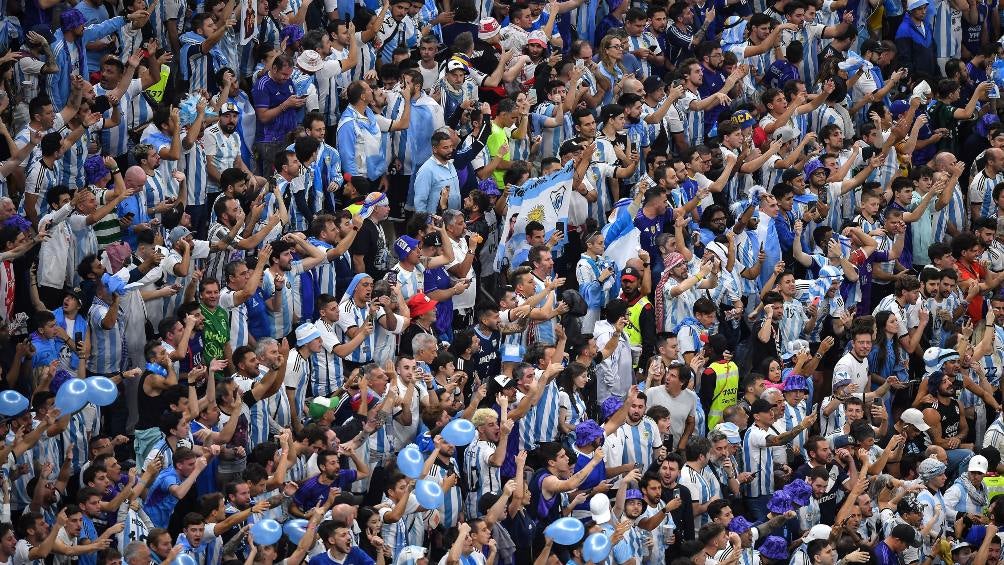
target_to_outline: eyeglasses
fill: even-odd
[[[609,46],[608,44],[608,49],[622,49],[625,47],[621,44],[610,44]]]

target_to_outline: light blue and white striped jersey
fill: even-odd
[[[996,208],[996,204],[993,200],[993,190],[996,185],[1004,181],[1004,174],[998,172],[994,177],[988,177],[984,168],[975,173],[969,186],[969,190],[968,194],[970,205],[981,203],[980,212],[980,217],[986,217]]]
[[[711,499],[714,493],[703,473],[696,470],[688,464],[680,471],[679,484],[690,491],[693,502],[700,504],[707,504]],[[699,528],[711,522],[710,516],[706,512],[694,517],[695,523],[695,528]]]
[[[623,447],[623,459],[622,464],[633,463],[643,469],[648,469],[654,458],[653,451],[662,446],[662,436],[655,421],[644,415],[636,425],[626,421],[615,433],[620,437]]]
[[[637,36],[627,35],[628,47],[625,51],[633,52],[643,48],[648,50],[657,55],[662,53],[659,43],[655,36],[650,31],[643,31]],[[639,59],[641,67],[641,76],[637,77],[642,80],[653,74],[652,64],[646,59]]]
[[[286,283],[283,289],[276,289],[274,276],[270,269],[265,271],[262,281],[262,287],[266,294],[272,295],[276,292],[282,292],[280,310],[271,312],[273,323],[273,337],[278,339],[289,334],[292,330],[299,296],[294,296],[294,282],[298,281],[303,270],[302,260],[293,260],[290,264],[290,270],[283,272]]]
[[[338,258],[332,261],[324,260],[311,271],[313,275],[318,294],[328,294],[332,296],[337,296],[337,281],[335,263]],[[336,246],[311,236],[309,242],[326,254]],[[348,250],[343,255],[344,258],[349,255]]]
[[[190,149],[186,150],[182,146],[182,153],[181,170],[186,176],[185,182],[186,186],[186,205],[201,205],[206,203],[208,191],[208,177],[206,165],[206,155],[204,151],[203,139],[199,137]],[[187,128],[183,128],[181,135],[183,140],[187,132]]]
[[[667,546],[666,531],[665,526],[676,527],[671,514],[665,512],[663,521],[652,530],[651,535],[654,543],[646,562],[649,565],[665,565],[665,550]],[[659,499],[655,506],[649,506],[646,501],[645,508],[639,519],[644,520],[653,516],[658,513],[665,507],[665,503]]]
[[[319,319],[313,324],[321,334],[323,346],[321,351],[312,355],[312,389],[313,396],[329,397],[337,390],[341,389],[343,385],[343,368],[342,359],[330,349],[335,345],[341,344],[336,334],[337,324],[327,324],[323,319]]]
[[[806,313],[804,305],[796,299],[785,300],[782,307],[782,318],[779,323],[780,341],[787,351],[787,346],[793,341],[801,338],[803,334],[808,317]]]
[[[675,102],[667,113],[670,133],[682,133],[688,145],[692,147],[701,144],[704,138],[704,111],[692,110],[692,103],[700,101],[701,97],[699,92],[685,90],[683,96]]]
[[[502,487],[500,476],[500,467],[494,467],[488,461],[497,448],[497,444],[484,440],[477,440],[464,450],[464,464],[469,492],[467,503],[467,516],[478,516],[477,506],[482,495],[491,492],[499,492]]]
[[[746,199],[748,189],[754,185],[752,174],[744,174],[735,167],[726,183],[725,190],[729,202],[735,202]],[[723,144],[720,148],[724,159],[730,156],[736,159],[738,164],[738,157],[739,151],[731,149]],[[780,171],[774,170],[773,174],[780,178]],[[774,186],[771,184],[765,184],[765,186]]]
[[[957,183],[953,190],[953,195],[948,204],[940,210],[935,210],[934,241],[945,241],[949,238],[948,229],[948,224],[951,224],[961,231],[965,229],[968,212],[965,207],[962,193]]]
[[[35,194],[37,198],[34,208],[36,214],[39,219],[50,211],[45,197],[49,189],[60,184],[62,173],[62,161],[55,160],[51,169],[41,158],[33,163],[29,169],[25,183],[25,194]],[[18,208],[18,214],[26,216],[26,198],[22,198]]]
[[[753,424],[746,431],[742,444],[743,470],[755,473],[754,479],[743,487],[743,495],[751,497],[757,497],[772,494],[774,490],[773,475],[773,461],[771,449],[767,444],[767,438],[772,435],[769,429],[763,429]]]
[[[251,448],[263,443],[271,440],[269,420],[271,416],[269,409],[269,399],[265,398],[248,407],[249,436],[248,441]],[[259,365],[257,377],[250,383],[250,387],[260,382],[269,371],[267,367]],[[281,387],[277,394],[285,395],[285,391]],[[235,374],[234,378],[243,378],[243,375]]]
[[[443,517],[442,523],[444,527],[451,528],[456,526],[464,509],[462,499],[462,495],[459,483],[458,481],[449,491],[444,491],[443,503],[440,507]],[[450,472],[459,476],[459,472],[455,459],[450,458],[448,462],[448,466],[445,466],[441,460],[437,460],[433,465],[427,479],[437,484],[441,485]]]
[[[940,490],[932,493],[929,489],[925,489],[917,494],[917,501],[924,510],[922,523],[926,525],[934,522],[934,526],[930,530],[931,539],[936,539],[941,537],[944,532],[946,524],[944,513],[935,518],[934,510],[937,505],[943,508],[947,508]],[[929,550],[931,545],[925,542],[924,549]]]
[[[84,164],[88,156],[88,146],[92,139],[96,140],[98,132],[102,129],[104,120],[100,119],[90,127],[84,129],[84,132],[78,140],[65,151],[60,159],[61,163],[61,172],[59,184],[66,185],[75,190],[86,185],[86,178],[84,170]]]
[[[186,20],[187,20],[187,2],[179,0],[156,0],[152,3],[150,21],[152,25],[155,36],[160,46],[167,50],[171,50],[172,46],[167,31],[167,23],[171,20],[175,20],[179,36],[183,33]]]
[[[846,422],[846,414],[844,404],[839,402],[836,409],[827,416],[822,412],[822,408],[826,407],[831,401],[833,397],[827,396],[823,400],[819,406],[820,408],[819,418],[821,429],[821,436],[826,437],[841,432]]]
[[[339,305],[339,318],[338,323],[340,339],[344,342],[350,339],[345,332],[354,327],[361,327],[367,322],[370,316],[370,306],[358,307],[347,293]],[[375,347],[375,333],[362,340],[361,344],[347,356],[347,360],[354,363],[367,363],[372,361]],[[383,315],[382,310],[378,309],[377,320]]]
[[[101,408],[89,403],[81,410],[71,416],[67,429],[64,432],[63,442],[65,446],[74,445],[71,454],[72,473],[76,474],[80,472],[83,464],[89,460],[89,439],[99,434],[101,425]]]
[[[662,308],[663,332],[675,332],[678,326],[683,323],[685,319],[693,315],[693,304],[700,297],[694,287],[682,292],[676,297],[672,296],[671,289],[681,283],[673,277],[669,277],[663,287],[662,292]]]
[[[805,400],[794,406],[790,405],[787,401],[784,405],[784,423],[787,430],[791,430],[797,427],[807,415],[807,400]],[[796,451],[801,451],[808,436],[808,431],[804,430],[789,442],[789,446]]]
[[[561,143],[566,139],[564,132],[564,127],[560,124],[555,127],[547,127],[541,124],[541,128],[537,132],[541,137],[541,144],[540,146],[541,158],[558,157]],[[550,101],[544,101],[535,108],[534,114],[547,117],[555,117],[563,122],[566,116],[561,107]]]
[[[530,409],[524,417],[517,422],[519,430],[519,436],[522,449],[530,450],[535,449],[540,443],[554,441],[557,435],[558,405],[558,389],[556,383],[552,380],[545,388],[536,405]]]
[[[391,523],[384,523],[381,527],[381,537],[390,549],[393,555],[399,555],[404,548],[409,545],[424,545],[426,525],[424,521],[427,513],[419,511],[421,507],[412,492],[406,504],[404,513],[398,521]],[[384,494],[379,513],[381,517],[391,510],[396,503]]]
[[[229,328],[230,338],[229,343],[233,351],[234,350],[250,343],[250,333],[248,325],[248,314],[246,301],[240,304],[236,304],[236,291],[224,285],[220,293],[219,306],[226,310],[229,318]]]
[[[339,113],[338,102],[340,78],[343,74],[348,77],[348,72],[342,73],[342,66],[333,49],[332,52],[324,62],[323,67],[313,74],[313,81],[316,88],[319,106],[319,110],[322,114],[326,125],[332,126],[337,124]]]
[[[804,56],[802,61],[798,66],[802,79],[806,85],[814,84],[819,73],[818,60],[824,28],[823,24],[811,22],[806,22],[798,29],[793,31],[783,30],[780,36],[780,51],[783,52],[791,42],[796,40],[802,43]]]
[[[373,42],[364,42],[361,38],[361,32],[356,32],[355,37],[358,46],[359,58],[359,63],[349,71],[351,81],[362,80],[367,71],[375,70],[377,61],[380,55],[375,48]]]
[[[597,201],[588,203],[588,215],[598,221],[599,228],[607,224],[607,216],[612,208],[613,204],[608,182],[615,174],[615,163],[617,159],[613,146],[610,141],[603,138],[596,138],[595,150],[587,174],[587,179],[591,181],[597,192]]]
[[[395,444],[395,437],[393,432],[393,428],[395,421],[394,419],[403,409],[397,406],[392,412],[390,416],[385,419],[380,427],[373,433],[368,436],[367,441],[368,454],[384,457],[391,455],[396,451]],[[377,403],[383,402],[385,396],[377,393],[371,389],[370,393]]]
[[[628,122],[626,127],[627,135],[630,139],[631,147],[632,150],[637,150],[639,154],[639,163],[631,175],[622,181],[626,185],[632,185],[637,183],[641,178],[644,173],[644,166],[647,149],[651,144],[653,139],[649,137],[650,130],[641,118],[637,123]],[[630,196],[625,193],[624,197]]]
[[[267,399],[267,409],[270,418],[274,419],[279,426],[284,428],[291,426],[292,415],[291,408],[289,404],[289,399],[281,387],[274,395]]]
[[[598,12],[600,8],[598,0],[586,0],[574,9],[573,20],[580,39],[584,39],[593,44],[596,25],[599,19]],[[490,6],[492,0],[481,0]],[[491,9],[480,13],[491,15]],[[483,18],[488,16],[482,15]]]
[[[209,160],[220,173],[229,168],[233,167],[236,160],[241,154],[240,149],[240,139],[236,131],[232,134],[226,135],[220,127],[218,122],[205,129],[201,140],[202,146],[202,152],[205,158]],[[214,193],[221,192],[218,183],[207,178],[207,191]],[[196,202],[189,202],[189,204],[196,204]]]
[[[398,281],[398,287],[406,300],[424,290],[424,266],[421,264],[416,265],[412,270],[405,269],[400,262],[390,269],[397,273]]]
[[[311,365],[310,360],[302,357],[298,350],[295,352],[291,351],[288,357],[284,380],[284,385],[285,389],[294,389],[294,398],[298,411],[303,421],[304,411],[304,405],[306,398],[311,377]],[[279,392],[284,393],[281,389]]]
[[[165,179],[161,174],[160,169],[156,169],[152,175],[148,174],[147,179],[144,185],[143,198],[145,207],[151,207],[166,200],[170,195],[171,189],[170,187],[173,183],[173,179]]]
[[[105,330],[101,324],[109,309],[109,305],[96,296],[88,313],[91,341],[91,354],[87,361],[87,370],[92,373],[106,375],[120,373],[123,367],[123,338],[120,320],[117,320],[111,329]]]
[[[118,521],[124,525],[123,531],[117,537],[117,546],[121,554],[124,553],[126,546],[133,541],[138,541],[145,542],[153,525],[149,518],[141,508],[138,510],[133,510],[130,504],[122,504],[118,514]]]
[[[201,46],[206,39],[195,31],[181,34],[179,41],[182,47],[179,56],[178,64],[183,67],[181,71],[181,75],[187,75],[189,82],[188,92],[193,93],[209,89],[210,75],[213,71],[212,59],[214,55],[210,53],[202,53]]]
[[[23,474],[19,474],[12,484],[13,495],[11,503],[13,508],[19,510],[26,508],[32,500],[27,491],[27,485],[34,475],[31,471]],[[15,458],[13,453],[9,453],[8,460],[8,466],[14,468],[24,465],[30,470],[35,468],[35,459],[33,450],[28,449],[19,457]],[[13,433],[9,433],[9,441],[13,442]]]
[[[937,58],[960,58],[962,43],[962,12],[954,7],[950,0],[934,0],[929,7],[927,19],[924,25],[931,25],[934,33],[934,40]]]
[[[746,269],[754,266],[758,263],[759,245],[755,232],[745,229],[742,233],[736,236],[737,259],[735,269],[737,276],[735,277],[740,291],[744,296],[749,297],[757,296],[759,292],[758,278],[750,279],[743,278],[740,273]]]
[[[133,79],[118,102],[120,118],[119,125],[101,129],[100,134],[100,142],[103,152],[108,155],[117,156],[127,153],[129,140],[129,127],[132,110],[132,99],[137,96],[142,97],[142,88],[140,79]],[[96,95],[106,95],[110,90],[104,88],[99,84],[94,87]],[[113,110],[109,109],[102,115],[105,119],[110,118]]]
[[[87,225],[87,217],[79,212],[74,211],[67,220],[67,224],[69,228],[75,244],[73,264],[77,264],[82,258],[90,254],[97,254],[99,249],[97,238],[93,226]],[[79,284],[79,275],[73,268],[73,285]]]
[[[409,50],[417,46],[418,40],[418,35],[414,20],[410,17],[405,16],[400,22],[396,21],[390,11],[388,11],[376,37],[382,45],[380,52],[380,56],[383,63],[390,63],[395,49],[400,45],[406,46]]]
[[[14,138],[15,146],[20,149],[27,145],[30,140],[32,132],[36,132],[43,136],[50,133],[59,131],[64,138],[67,132],[64,120],[61,113],[57,112],[55,114],[53,127],[47,130],[33,130],[29,124],[19,131]],[[23,160],[22,163],[26,171],[30,169],[33,163],[41,158],[41,151],[40,144],[37,144],[32,150],[28,157]]]

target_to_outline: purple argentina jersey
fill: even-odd
[[[327,500],[331,488],[335,487],[339,488],[344,492],[349,491],[352,483],[357,480],[357,472],[353,469],[341,469],[338,474],[338,478],[329,485],[322,484],[319,480],[321,475],[314,476],[303,483],[293,496],[294,501],[300,509],[305,511],[310,508],[319,507]]]

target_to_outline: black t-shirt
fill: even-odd
[[[413,356],[412,339],[419,334],[424,334],[435,335],[415,323],[412,323],[402,332],[399,344],[399,355],[408,356]]]
[[[679,553],[681,544],[685,540],[695,539],[695,531],[693,509],[693,502],[691,494],[688,488],[682,487],[678,484],[674,488],[669,488],[663,486],[662,495],[662,501],[667,503],[676,498],[681,499],[681,506],[670,513],[676,525],[675,542],[669,549],[671,553]]]
[[[386,259],[388,251],[386,242],[381,235],[381,231],[372,220],[366,218],[350,248],[350,255],[363,255],[365,272],[377,280],[381,279],[386,272]]]
[[[847,472],[840,466],[834,463],[831,463],[825,466],[829,474],[829,480],[828,489],[825,495],[819,500],[820,516],[820,523],[833,524],[838,510],[838,505],[847,494],[843,486],[845,481],[849,478]],[[803,479],[811,472],[812,468],[806,464],[803,464],[794,471],[794,479],[798,480]]]

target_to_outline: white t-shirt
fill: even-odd
[[[869,378],[869,367],[867,358],[859,361],[849,352],[842,356],[835,366],[833,372],[833,381],[841,381],[843,377],[847,377],[851,379],[851,384],[856,384],[859,390],[868,390]]]
[[[455,310],[464,310],[474,307],[477,291],[477,281],[474,275],[473,261],[461,278],[467,278],[471,280],[471,283],[464,292],[459,295],[453,297],[453,306]],[[466,258],[469,249],[467,240],[464,236],[456,240],[449,238],[453,250],[454,260],[447,266],[450,268],[463,262]]]

